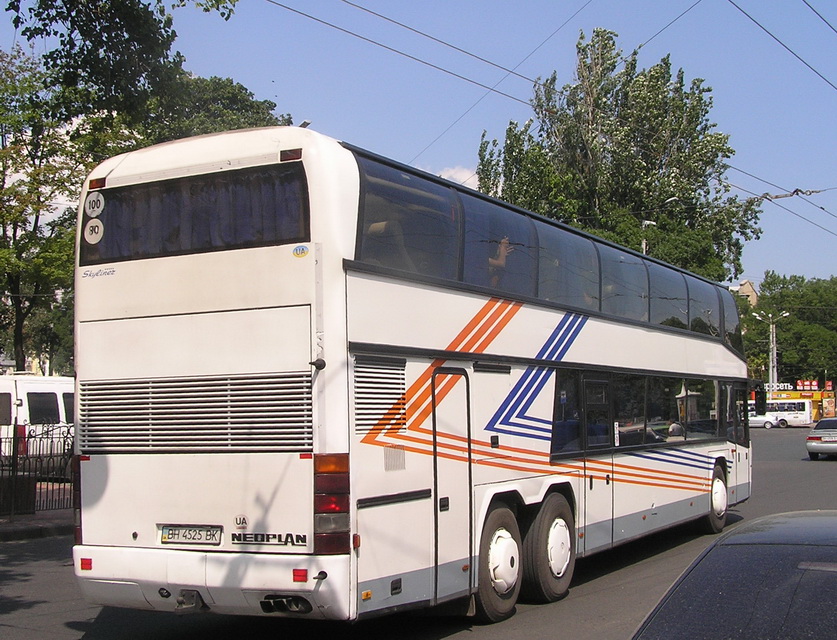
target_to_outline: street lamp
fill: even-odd
[[[647,254],[647,239],[645,234],[645,230],[650,226],[656,226],[656,223],[654,221],[646,220],[642,220],[641,224],[643,231],[643,235],[641,243],[641,251],[643,255]]]
[[[761,313],[753,312],[752,315],[756,318],[768,324],[770,328],[769,338],[770,358],[769,380],[768,389],[771,393],[775,391],[778,380],[777,351],[776,336],[776,330],[775,325],[780,319],[790,316],[788,312],[784,311],[775,315],[771,313]]]

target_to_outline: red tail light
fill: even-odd
[[[348,454],[324,454],[314,455],[314,553],[324,555],[343,554],[351,552],[349,459]]]

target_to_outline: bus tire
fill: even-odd
[[[720,533],[723,529],[726,523],[728,502],[727,483],[725,474],[719,465],[716,465],[713,471],[710,490],[710,511],[701,521],[702,528],[705,533],[712,534]]]
[[[511,616],[514,612],[521,586],[521,539],[519,527],[515,517],[511,510],[502,505],[492,508],[487,515],[481,535],[479,553],[478,586],[475,603],[477,620],[487,623],[498,622]]]
[[[787,420],[783,419],[779,419],[778,423],[781,429],[782,428],[787,428],[788,424]]]
[[[576,554],[574,519],[571,508],[565,497],[560,494],[552,493],[544,500],[535,518],[528,529],[523,539],[523,576],[522,593],[529,600],[542,603],[553,602],[562,598],[567,594],[573,576]]]

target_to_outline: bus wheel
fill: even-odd
[[[479,555],[478,590],[476,600],[476,608],[477,618],[484,622],[496,622],[508,618],[514,611],[521,585],[520,560],[520,531],[516,520],[512,512],[503,505],[492,509],[487,516],[481,535]]]
[[[789,425],[788,424],[787,420],[783,419],[780,419],[778,422],[780,428],[785,428]]]
[[[728,500],[727,486],[725,475],[720,466],[716,465],[713,472],[710,493],[710,511],[702,520],[702,529],[707,533],[714,534],[722,531],[726,523]]]
[[[538,513],[523,539],[523,593],[527,598],[537,602],[553,602],[565,596],[573,576],[576,554],[574,520],[570,506],[564,496],[557,494],[551,494],[544,500]]]

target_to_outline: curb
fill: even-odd
[[[16,525],[0,524],[0,542],[5,542],[44,538],[48,537],[72,535],[74,528],[73,524],[69,523],[57,524],[48,524],[24,524]]]

